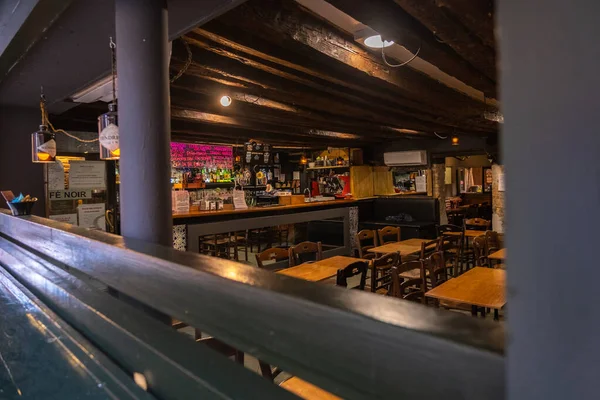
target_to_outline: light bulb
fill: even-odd
[[[392,41],[382,40],[382,39],[381,35],[374,35],[369,37],[368,37],[364,40],[364,44],[369,47],[374,48],[381,48],[390,46],[395,43]]]
[[[451,142],[453,146],[458,146],[459,144],[459,138],[457,136],[453,136],[451,139]]]
[[[227,107],[231,105],[232,101],[231,97],[225,95],[220,98],[220,104],[225,107]]]

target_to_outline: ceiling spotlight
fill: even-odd
[[[390,46],[395,43],[392,41],[383,40],[380,34],[368,26],[364,26],[360,29],[354,32],[354,39],[358,42],[363,44],[368,47],[380,49],[386,47]]]
[[[225,107],[227,107],[231,105],[232,101],[231,97],[225,95],[220,98],[220,104]]]
[[[382,35],[375,35],[368,37],[364,40],[364,44],[369,47],[378,49],[391,46],[395,42],[391,41],[383,40],[381,36]]]
[[[459,144],[459,138],[457,136],[453,136],[451,139],[451,142],[453,146],[458,146]]]

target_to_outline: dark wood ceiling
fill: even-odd
[[[173,42],[171,73],[175,75],[189,64],[183,75],[171,84],[172,134],[174,139],[239,144],[251,138],[268,141],[275,145],[306,146],[365,145],[404,138],[417,138],[451,134],[487,136],[497,134],[498,124],[484,118],[485,104],[451,88],[410,67],[390,68],[382,60],[380,53],[369,50],[354,40],[352,35],[337,28],[292,0],[251,0]],[[447,0],[327,0],[331,5],[412,51],[420,50],[419,57],[490,97],[496,94],[495,48],[493,30],[493,5],[491,1]],[[78,107],[60,116],[62,122],[84,122],[97,111],[96,105]],[[223,94],[234,99],[230,107],[222,107],[218,101]],[[188,55],[188,47],[191,52],[191,64]]]

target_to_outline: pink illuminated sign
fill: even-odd
[[[233,149],[229,146],[222,146],[171,142],[171,161],[173,168],[201,168],[207,166],[216,166],[220,168],[233,169]]]

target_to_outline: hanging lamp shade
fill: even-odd
[[[32,134],[32,163],[51,163],[55,162],[57,145],[56,147],[55,135],[49,131],[47,125],[40,125],[38,130]]]
[[[98,117],[99,145],[100,155],[100,159],[105,160],[118,160],[120,157],[119,130],[118,125],[118,116],[116,104],[110,103],[108,112]]]

